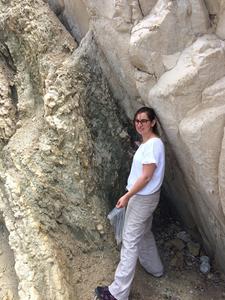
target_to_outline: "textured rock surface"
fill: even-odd
[[[0,83],[1,89],[1,135],[2,145],[0,171],[1,183],[0,206],[9,235],[9,242],[15,256],[15,269],[19,280],[18,293],[21,299],[74,299],[78,296],[75,283],[76,269],[72,269],[80,252],[103,247],[104,236],[108,233],[105,216],[111,205],[109,201],[115,198],[124,184],[123,179],[129,160],[127,156],[129,141],[126,131],[126,118],[118,108],[99,65],[101,54],[96,47],[92,33],[88,35],[82,45],[76,50],[77,45],[45,3],[41,1],[27,1],[0,2],[2,47],[7,50],[6,54],[2,50]]]
[[[11,60],[10,54],[6,46],[0,43],[0,139],[3,144],[7,142],[14,133],[16,129],[16,110],[15,106],[17,101],[17,96],[14,83],[14,77],[15,69],[12,63],[12,58]]]
[[[0,279],[1,285],[0,294],[0,298],[4,300],[10,299],[12,300],[16,300],[18,299],[18,295],[17,291],[18,283],[17,277],[15,273],[14,263],[14,257],[13,252],[9,245],[8,240],[8,233],[4,225],[0,223],[0,267],[1,265],[0,272]]]
[[[215,256],[223,270],[225,263],[225,258],[223,250],[225,241],[224,201],[224,115],[225,62],[224,1],[203,0],[171,1],[167,0],[149,1],[122,0],[114,1],[103,1],[101,5],[99,1],[83,0],[89,16],[89,27],[94,30],[98,45],[105,55],[106,63],[103,68],[115,94],[121,101],[129,117],[133,115],[134,110],[139,103],[151,105],[157,110],[166,136],[168,148],[167,171],[165,189],[170,196],[186,222],[191,227],[195,223],[210,254]],[[64,3],[70,15],[73,15],[70,2],[65,0]]]
[[[76,262],[80,253],[107,246],[106,238],[108,231],[105,220],[106,211],[123,186],[129,155],[127,130],[128,122],[123,111],[131,118],[139,104],[152,105],[157,111],[164,131],[167,148],[167,171],[164,189],[174,203],[189,227],[198,229],[208,253],[215,257],[220,266],[224,271],[225,261],[224,249],[225,245],[225,147],[224,134],[225,112],[225,60],[224,1],[220,0],[157,0],[81,0],[77,1],[61,0],[38,1],[30,0],[1,0],[0,5],[1,16],[0,29],[0,179],[0,217],[9,231],[9,242],[15,257],[15,268],[18,279],[18,293],[21,299],[73,299],[82,297],[76,289]],[[50,11],[47,2],[55,13]],[[64,27],[70,30],[71,36]]]

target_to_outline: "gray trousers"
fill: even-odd
[[[137,260],[139,258],[140,263],[146,270],[148,272],[158,277],[163,274],[163,266],[160,259],[153,234],[151,230],[153,213],[157,206],[159,201],[160,192],[153,193],[155,194],[145,196],[139,195],[135,195],[129,200],[126,212],[125,219],[121,252],[120,261],[116,270],[114,281],[109,287],[110,293],[118,300],[128,300],[132,281],[134,277]]]

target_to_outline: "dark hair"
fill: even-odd
[[[138,109],[134,116],[134,118],[133,122],[135,123],[135,120],[138,114],[142,113],[146,113],[150,121],[151,121],[155,120],[155,124],[152,129],[155,134],[158,135],[159,135],[159,132],[157,126],[157,117],[155,112],[153,108],[147,107],[140,107],[142,108]]]

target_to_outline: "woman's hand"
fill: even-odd
[[[127,194],[126,194],[122,196],[118,201],[116,205],[117,208],[122,208],[126,206],[130,198],[131,197]]]

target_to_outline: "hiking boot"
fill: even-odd
[[[101,300],[117,300],[109,291],[109,290],[107,286],[102,287],[104,286],[99,286],[95,289],[95,293],[97,297],[96,300],[98,299]]]

